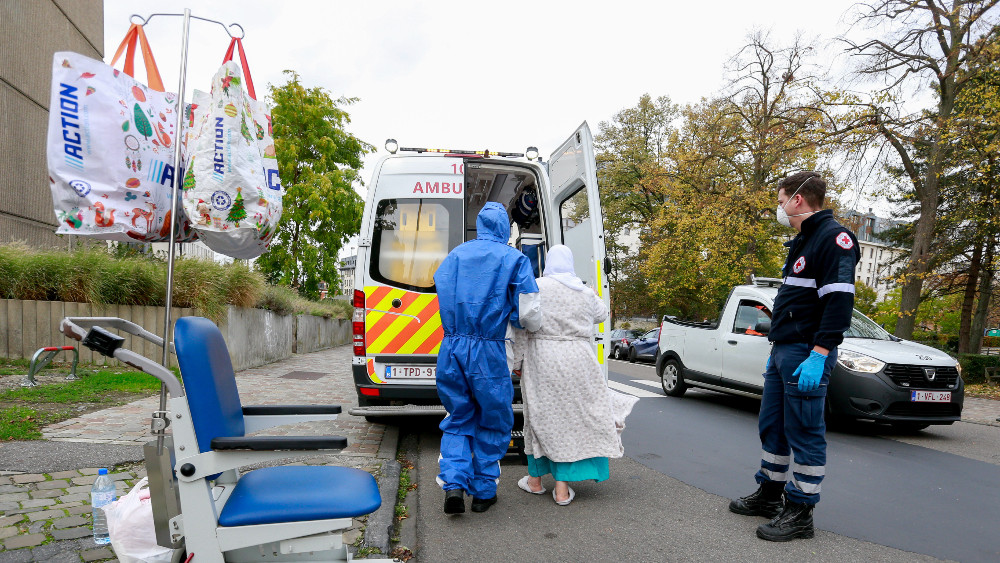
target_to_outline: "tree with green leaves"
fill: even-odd
[[[280,176],[284,190],[282,215],[269,250],[255,262],[270,283],[294,287],[305,296],[319,298],[319,281],[324,281],[335,287],[338,283],[338,254],[344,243],[360,229],[363,201],[353,187],[362,184],[359,175],[363,155],[373,151],[374,147],[348,132],[349,114],[342,108],[356,102],[357,98],[332,98],[324,88],[304,86],[295,71],[285,71],[289,81],[280,86],[271,85],[273,132]]]
[[[623,316],[646,316],[655,312],[655,303],[650,299],[646,279],[639,266],[643,260],[643,249],[630,248],[630,241],[644,238],[643,229],[656,215],[663,203],[663,184],[666,174],[666,151],[670,136],[674,133],[673,121],[677,118],[679,108],[664,96],[655,99],[644,93],[636,106],[621,110],[609,121],[600,123],[596,138],[598,171],[606,239],[606,252],[611,261],[612,267],[608,274],[612,295],[612,322]]]
[[[650,292],[667,312],[690,318],[714,318],[732,286],[748,282],[751,276],[778,276],[784,255],[781,243],[794,232],[777,224],[773,218],[776,199],[775,183],[791,171],[820,168],[823,146],[831,140],[822,106],[824,93],[816,85],[820,79],[811,72],[811,48],[799,39],[785,46],[776,45],[766,34],[754,33],[730,62],[730,84],[721,95],[682,109],[683,124],[666,147],[666,180],[660,184],[663,202],[649,229],[648,256],[641,266],[649,280]]]

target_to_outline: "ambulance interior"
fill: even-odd
[[[475,161],[469,159],[465,165],[465,241],[477,238],[476,222],[479,212],[487,202],[499,202],[506,208],[511,224],[511,235],[508,243],[528,256],[536,277],[540,277],[543,270],[545,249],[542,201],[540,196],[538,179],[531,169],[503,162]]]

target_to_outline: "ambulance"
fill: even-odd
[[[609,305],[609,295],[602,214],[598,192],[593,138],[586,121],[544,162],[532,146],[524,154],[400,147],[392,138],[385,143],[389,154],[377,161],[364,210],[358,246],[353,297],[353,373],[359,404],[349,413],[375,420],[391,415],[444,414],[435,386],[437,354],[444,338],[433,274],[450,251],[465,241],[476,239],[476,215],[487,202],[500,202],[507,210],[512,229],[508,244],[527,255],[538,278],[542,275],[547,248],[563,243],[574,252],[576,274]],[[608,323],[596,325],[593,342],[595,353],[607,378]],[[521,410],[517,375],[511,374],[515,384],[515,410]]]

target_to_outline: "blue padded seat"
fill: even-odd
[[[255,470],[241,476],[218,518],[219,525],[228,527],[354,517],[371,513],[380,506],[381,500],[375,478],[366,471],[344,467],[314,466],[293,466],[289,467],[274,467]]]
[[[211,451],[211,439],[218,437],[241,437],[245,435],[245,429],[241,403],[235,379],[235,374],[222,333],[212,321],[201,317],[181,317],[176,321],[174,331],[174,345],[200,451],[205,452]]]

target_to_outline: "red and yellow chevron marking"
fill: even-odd
[[[367,367],[367,373],[372,382],[377,383],[386,383],[375,374],[374,363],[374,359],[369,358],[366,363]]]
[[[365,288],[366,300],[366,331],[365,338],[367,353],[372,354],[424,354],[437,353],[443,338],[437,295],[414,292],[383,286],[369,286]],[[401,300],[401,307],[392,308],[392,302],[395,298]],[[390,311],[399,315],[377,311]]]

